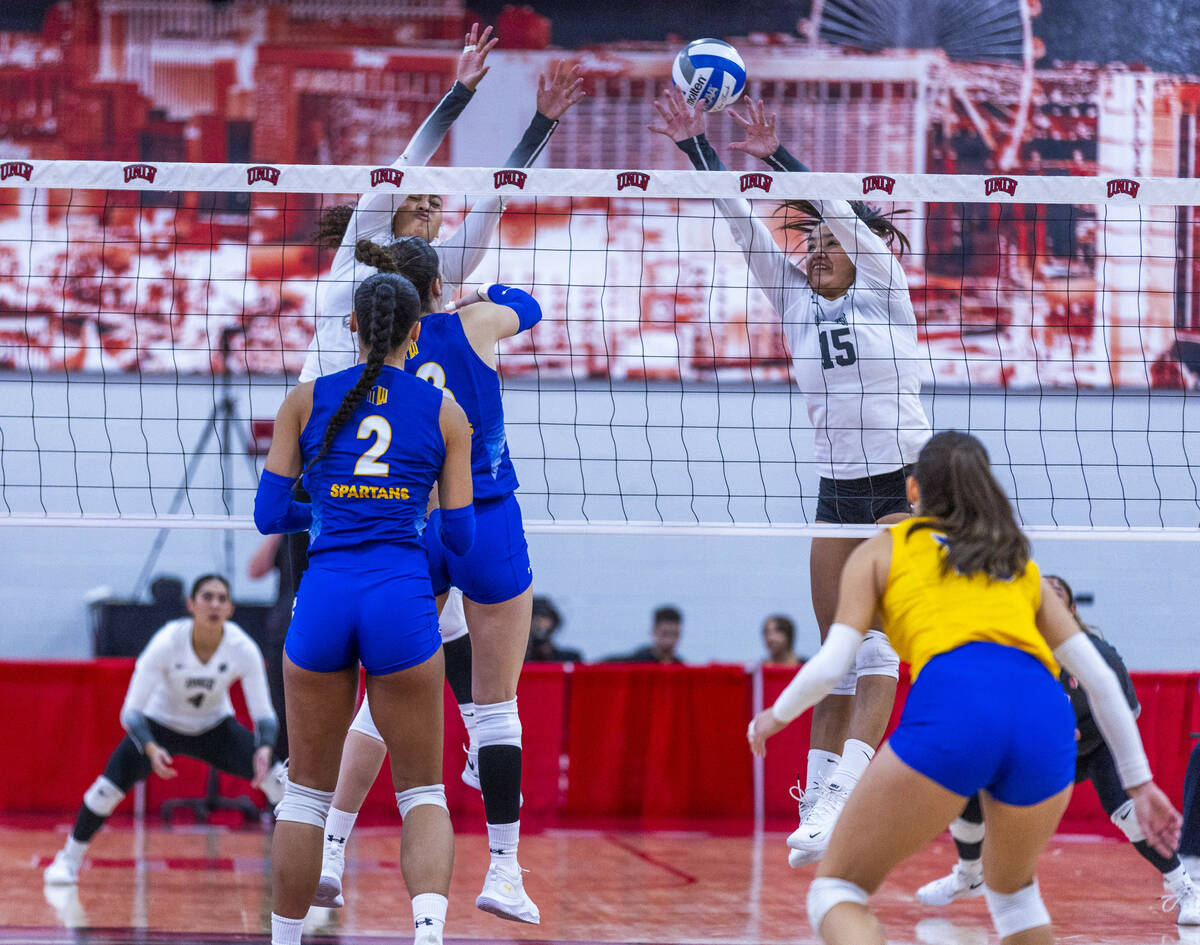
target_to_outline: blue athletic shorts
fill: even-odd
[[[458,587],[468,599],[481,604],[495,604],[517,597],[532,584],[532,572],[519,504],[513,494],[500,498],[475,503],[476,531],[474,543],[465,556],[451,554],[444,546],[439,535],[440,510],[435,510],[427,522],[423,537],[429,560],[429,573],[435,595],[446,593],[450,586]]]
[[[421,551],[415,550],[411,569],[353,570],[345,567],[323,568],[318,561],[311,562],[301,581],[284,649],[296,666],[315,672],[330,672],[344,669],[360,661],[370,675],[385,675],[426,662],[441,646],[435,600]]]
[[[893,750],[906,764],[953,792],[968,798],[982,788],[1002,803],[1027,807],[1053,796],[1074,782],[1076,753],[1074,737],[1075,719],[1069,700],[1058,680],[1034,657],[1015,648],[977,641],[936,656],[923,668],[908,697],[899,726],[889,740]]]

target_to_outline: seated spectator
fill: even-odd
[[[669,605],[660,607],[654,611],[651,633],[652,643],[627,654],[610,657],[605,662],[680,664],[684,661],[675,652],[681,635],[682,625],[682,614],[677,608]]]
[[[762,664],[766,666],[796,667],[803,661],[794,653],[795,626],[792,620],[785,615],[777,614],[766,617],[762,626],[762,635],[767,654]]]
[[[553,640],[553,636],[562,624],[561,615],[549,598],[538,596],[533,598],[530,637],[525,660],[529,662],[583,662],[581,651],[570,649],[558,649]]]

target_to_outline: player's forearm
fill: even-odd
[[[1116,675],[1107,664],[1086,634],[1081,632],[1071,636],[1054,650],[1054,657],[1079,683],[1085,692],[1095,721],[1115,760],[1122,786],[1127,789],[1151,781],[1151,771],[1133,715],[1128,706]]]
[[[826,696],[853,665],[856,653],[863,640],[863,633],[844,624],[834,624],[817,654],[804,665],[776,700],[770,711],[779,722],[789,723]]]
[[[254,719],[255,749],[265,746],[273,746],[277,738],[279,727],[275,714]]]
[[[460,82],[456,81],[453,86],[439,102],[432,113],[425,119],[393,166],[423,166],[433,157],[453,123],[473,97],[474,91],[468,88]]]
[[[140,711],[135,709],[124,709],[121,715],[121,723],[140,751],[145,752],[148,745],[155,741],[150,727],[148,718]]]
[[[507,158],[505,166],[513,168],[527,167],[533,164],[541,154],[559,124],[558,120],[551,119],[539,112],[535,113],[518,144]]]
[[[312,508],[310,504],[298,502],[291,491],[297,479],[282,476],[265,469],[261,475],[254,506],[254,521],[261,534],[287,533],[305,531],[312,525]]]
[[[676,142],[677,146],[689,159],[697,170],[725,170],[723,163],[708,140],[705,134],[702,134]]]
[[[767,156],[764,160],[769,166],[776,170],[788,172],[810,172],[810,168],[797,159],[781,144],[771,155]]]

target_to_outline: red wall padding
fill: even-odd
[[[518,695],[526,748],[523,787],[525,816],[642,816],[656,818],[749,817],[753,808],[751,766],[744,736],[751,706],[751,677],[742,667],[583,666],[532,665],[525,668]],[[122,734],[117,717],[134,661],[98,660],[87,662],[0,662],[0,702],[8,711],[4,733],[7,769],[0,781],[0,813],[41,812],[72,814]],[[1178,806],[1190,745],[1189,732],[1200,730],[1198,673],[1134,673],[1134,679],[1143,709],[1139,724],[1159,784]],[[765,769],[768,818],[785,824],[796,811],[787,790],[805,770],[809,723],[806,717],[770,741]],[[478,818],[483,814],[479,796],[460,782],[465,736],[454,703],[446,693],[446,786],[451,809]],[[202,793],[205,770],[198,762],[179,760],[180,777],[167,782],[151,777],[147,796],[152,811],[166,798]],[[1114,833],[1089,787],[1079,788],[1063,822],[1067,831]],[[369,795],[363,814],[390,816],[394,806],[386,769]],[[766,670],[763,692],[768,705],[791,677],[790,670]],[[222,792],[231,795],[253,793],[245,782],[222,777]],[[893,725],[898,721],[906,685],[903,679]],[[244,719],[239,692],[234,701]]]

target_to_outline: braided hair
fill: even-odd
[[[419,293],[423,312],[432,312],[435,302],[432,293],[434,283],[439,276],[439,259],[435,250],[425,239],[415,236],[410,236],[398,240],[385,247],[368,240],[360,240],[356,245],[355,259],[380,271],[400,274],[409,280]]]
[[[850,201],[850,207],[858,218],[890,248],[896,243],[902,256],[910,249],[910,242],[904,233],[898,229],[893,219],[896,214],[910,212],[906,210],[897,210],[889,213],[860,201]],[[783,202],[776,211],[785,213],[785,221],[782,225],[782,229],[800,233],[806,237],[821,224],[822,218],[812,203],[806,200],[789,200]]]
[[[388,273],[376,273],[357,286],[354,295],[355,312],[358,322],[359,343],[367,349],[367,360],[359,379],[347,393],[327,424],[319,452],[306,464],[300,478],[326,455],[336,436],[358,408],[381,374],[385,359],[402,344],[421,315],[419,294],[409,280],[399,275]]]

